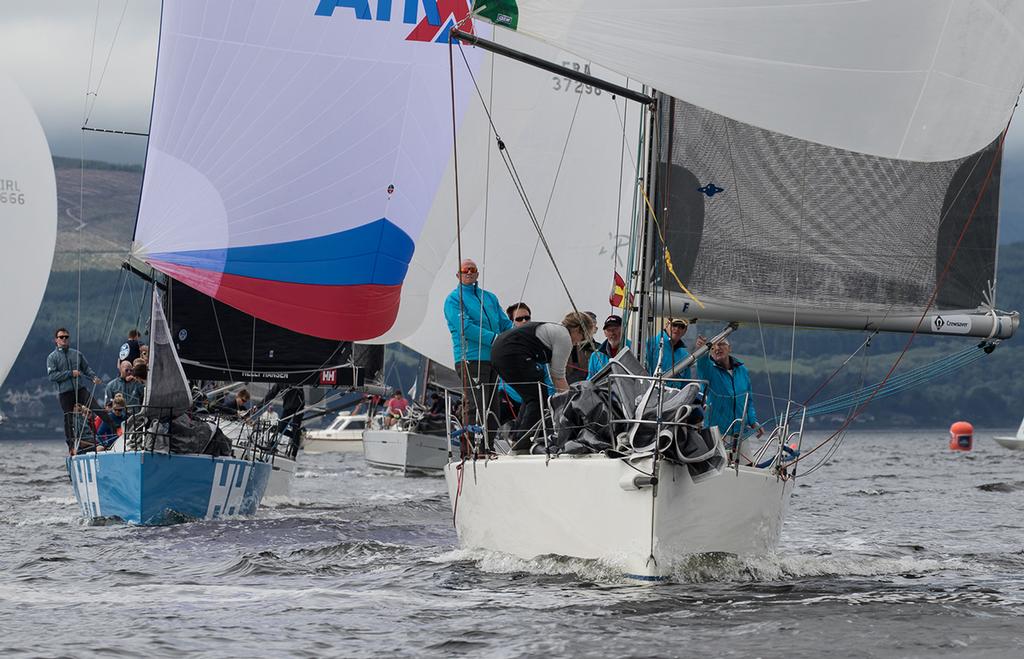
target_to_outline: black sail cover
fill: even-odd
[[[922,312],[948,263],[933,309],[973,310],[983,305],[995,278],[1001,152],[997,140],[981,151],[956,161],[918,162],[880,158],[808,142],[744,124],[673,98],[661,97],[656,194],[674,270],[684,284],[698,299],[708,299],[710,312],[691,305],[688,311],[697,316],[714,317],[714,302],[758,308],[762,317],[786,320],[801,309],[853,315]],[[669,290],[681,290],[670,273],[662,279]]]
[[[353,363],[353,344],[304,335],[261,320],[218,301],[180,282],[169,280],[169,300],[171,331],[180,359],[189,378],[226,381],[272,382],[345,387],[362,385],[374,374],[359,366],[364,365],[373,371],[382,354],[383,346],[359,346],[357,361]]]

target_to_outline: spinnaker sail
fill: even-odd
[[[0,71],[0,96],[3,100],[0,125],[0,225],[5,235],[0,251],[0,280],[7,283],[2,298],[3,318],[0,322],[0,385],[4,382],[31,328],[43,297],[52,263],[56,239],[57,217],[56,184],[52,158],[46,137],[32,106],[12,79]]]
[[[451,110],[446,23],[467,16],[468,5],[458,2],[426,2],[427,12],[380,3],[374,16],[358,2],[258,2],[243,6],[207,0],[164,1],[149,147],[134,252],[156,269],[220,301],[268,322],[305,334],[333,340],[374,339],[395,325],[406,287],[418,285],[406,278],[414,247],[437,196],[451,149]],[[459,85],[463,97],[469,93],[469,84]]]

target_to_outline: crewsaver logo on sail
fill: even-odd
[[[356,18],[360,20],[372,20],[390,22],[396,19],[393,10],[393,4],[403,4],[402,22],[416,25],[406,38],[407,41],[448,43],[449,31],[458,23],[462,23],[461,29],[470,33],[474,32],[471,18],[468,0],[376,0],[376,12],[371,12],[370,0],[320,0],[314,15],[332,17],[336,8],[345,8],[353,10]],[[421,20],[419,17],[419,8],[422,3],[425,14]]]

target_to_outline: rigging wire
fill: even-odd
[[[577,96],[577,100],[565,138],[560,156],[552,182],[550,191],[541,221],[541,227],[546,226],[546,222],[549,212],[557,187],[557,183],[573,131],[574,126],[582,98],[582,94]],[[534,245],[529,265],[526,271],[520,296],[520,301],[524,298],[530,275],[532,272],[541,238],[538,237]]]
[[[510,175],[513,184],[523,203],[529,218],[548,256],[554,270],[574,312],[579,314],[580,312],[567,285],[530,201],[507,146],[501,138],[494,122],[490,109],[485,102],[477,80],[469,63],[462,44],[458,42],[458,47],[485,113],[492,133],[496,140],[502,161]],[[453,138],[457,128],[455,124],[454,75],[452,59],[450,55],[450,62],[452,85],[453,127]],[[459,234],[457,238],[461,262],[461,222],[459,222]],[[456,216],[458,213],[458,196],[456,196]],[[458,188],[458,178],[456,174],[456,188]]]
[[[120,17],[116,26],[106,58],[94,91],[86,94],[87,98],[86,102],[87,108],[83,118],[83,126],[87,125],[95,106],[96,101],[110,62],[127,10],[129,4],[128,0],[125,0],[122,9]],[[90,66],[89,81],[91,85],[91,80],[93,65],[92,57],[95,53],[95,46],[96,32],[98,27],[99,9],[99,0],[97,2],[96,26],[94,27],[93,44],[93,54],[90,59]],[[91,106],[87,100],[91,93],[92,99]]]

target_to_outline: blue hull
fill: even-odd
[[[246,461],[233,458],[146,452],[103,452],[67,458],[67,468],[83,515],[87,518],[119,518],[130,523],[145,525],[157,525],[192,519],[218,519],[254,514],[262,499],[271,474],[271,467],[268,463]]]

